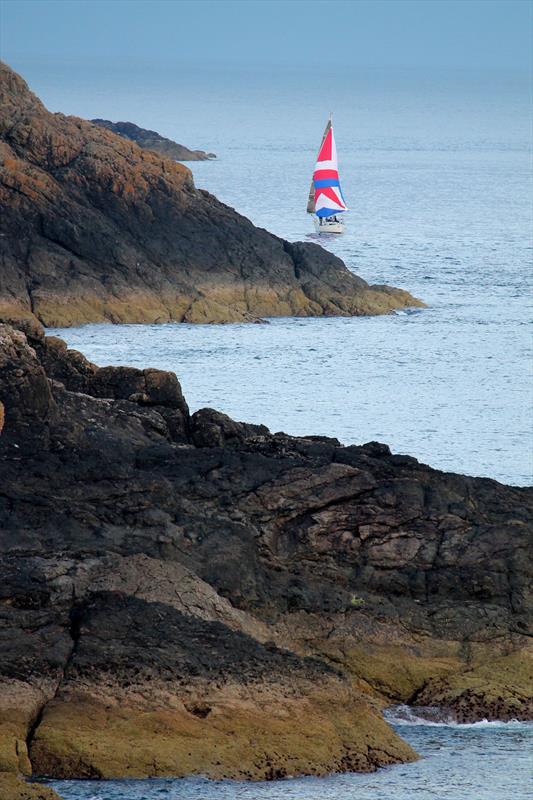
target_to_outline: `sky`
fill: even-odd
[[[20,70],[31,63],[106,62],[176,62],[206,66],[223,64],[241,67],[296,66],[316,69],[347,66],[492,70],[525,72],[531,67],[532,1],[523,0],[192,0],[0,0],[0,52],[3,59]]]

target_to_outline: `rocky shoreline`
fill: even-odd
[[[259,228],[194,185],[189,169],[149,149],[150,131],[129,131],[146,149],[114,132],[73,117],[49,113],[16,73],[0,64],[0,199],[2,206],[0,304],[0,795],[7,800],[50,800],[53,791],[18,779],[18,775],[92,778],[204,775],[214,778],[261,779],[369,770],[418,758],[386,722],[381,711],[393,703],[442,707],[458,721],[532,719],[531,576],[532,490],[434,470],[377,442],[346,447],[330,437],[290,437],[204,408],[191,415],[176,375],[159,370],[96,366],[56,337],[46,337],[40,323],[62,326],[88,322],[252,322],[268,316],[367,315],[424,305],[403,290],[366,283],[318,245],[286,242]]]
[[[370,284],[353,274],[340,260],[315,244],[289,243],[259,228],[205,191],[196,189],[189,168],[85,120],[48,112],[22,79],[5,64],[0,64],[0,170],[1,236],[0,309],[3,319],[31,319],[49,326],[67,326],[90,322],[246,322],[274,316],[344,316],[382,314],[423,303],[401,289]]]
[[[98,118],[90,120],[93,124],[111,131],[125,138],[135,142],[142,148],[152,150],[176,161],[196,161],[211,160],[216,158],[215,154],[199,150],[192,150],[165,137],[154,131],[141,128],[132,122],[115,122]]]
[[[32,323],[23,330],[0,326],[0,398],[6,415],[0,441],[0,615],[3,645],[0,651],[0,772],[75,777],[135,777],[200,773],[215,777],[259,778],[371,769],[417,757],[380,716],[380,708],[398,701],[421,706],[440,704],[462,721],[533,718],[531,695],[531,530],[533,491],[434,470],[377,443],[344,447],[333,439],[272,434],[263,426],[238,423],[209,408],[190,414],[176,376],[158,370],[111,367],[98,368]]]

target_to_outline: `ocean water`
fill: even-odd
[[[533,794],[531,753],[533,749],[533,723],[511,723],[483,722],[470,725],[458,725],[451,723],[432,723],[400,709],[398,713],[392,712],[389,716],[395,728],[418,752],[422,759],[414,763],[385,768],[369,774],[350,773],[319,778],[297,778],[261,783],[254,782],[212,781],[202,778],[133,780],[125,781],[47,781],[66,800],[445,800],[525,800]]]
[[[97,363],[160,367],[176,371],[192,410],[209,405],[238,418],[295,434],[326,434],[352,444],[376,439],[442,469],[492,477],[512,484],[530,484],[533,472],[532,400],[531,275],[533,214],[531,200],[531,94],[528,78],[520,75],[359,70],[337,72],[292,70],[240,73],[236,70],[185,69],[178,64],[55,65],[34,62],[16,64],[51,110],[135,122],[189,145],[218,153],[218,161],[190,164],[196,182],[262,226],[287,239],[317,241],[304,210],[315,156],[329,111],[333,110],[343,189],[350,209],[344,236],[319,240],[367,281],[402,286],[425,301],[429,308],[385,317],[350,319],[277,319],[266,325],[190,326],[91,326],[53,331]],[[64,800],[228,800],[239,797],[249,800],[503,800],[529,798],[533,725],[489,723],[467,726],[435,724],[399,712],[391,721],[423,757],[418,763],[385,769],[371,775],[346,775],[259,784],[211,782],[201,779],[98,782],[52,781]]]
[[[531,294],[532,227],[530,134],[531,108],[527,81],[516,75],[490,75],[364,71],[311,77],[299,70],[243,74],[225,68],[217,72],[116,66],[114,71],[42,69],[24,72],[49,106],[78,114],[132,120],[192,146],[216,151],[218,161],[190,164],[196,181],[258,224],[290,240],[317,241],[304,209],[316,152],[329,111],[333,108],[343,187],[350,210],[344,235],[319,239],[367,281],[402,286],[428,303],[427,310],[374,319],[281,319],[264,326],[92,326],[55,332],[99,364],[148,365],[176,371],[192,410],[209,404],[237,418],[295,434],[336,435],[344,444],[380,440],[437,468],[490,477],[513,484],[530,484],[533,475]]]

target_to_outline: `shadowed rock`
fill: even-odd
[[[488,717],[530,719],[528,635],[531,618],[530,578],[532,490],[436,471],[379,444],[343,447],[334,438],[273,435],[264,426],[239,423],[209,408],[190,415],[175,375],[157,371],[95,366],[57,340],[33,330],[27,335],[0,325],[0,397],[6,413],[0,442],[0,769],[29,771],[28,754],[37,770],[60,776],[133,776],[185,774],[257,778],[375,767],[415,757],[375,711],[388,702],[441,703],[463,721]]]
[[[140,147],[154,151],[169,158],[179,161],[201,161],[217,158],[214,154],[199,150],[192,150],[165,137],[154,131],[142,128],[130,122],[113,122],[102,119],[92,119],[91,123],[111,131],[125,138],[136,142]]]

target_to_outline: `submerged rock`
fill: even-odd
[[[216,158],[215,154],[199,150],[192,150],[165,137],[154,131],[142,128],[131,122],[114,122],[103,119],[92,119],[91,122],[96,125],[107,129],[125,138],[133,141],[143,148],[151,150],[178,161],[187,161],[210,160]]]
[[[379,314],[422,303],[400,289],[370,285],[353,275],[338,258],[314,244],[288,243],[257,227],[206,192],[195,188],[190,169],[86,121],[49,112],[16,73],[0,63],[0,179],[1,227],[0,320],[39,320],[47,326],[65,326],[87,322],[250,322],[266,316],[298,316]]]
[[[0,397],[6,412],[0,443],[0,625],[0,769],[56,775],[92,777],[205,774],[215,777],[267,778],[345,770],[366,770],[416,757],[380,716],[378,709],[393,701],[466,707],[460,698],[469,693],[468,718],[530,718],[532,709],[527,698],[528,633],[531,620],[530,576],[532,491],[433,470],[376,443],[343,448],[335,439],[273,435],[264,426],[239,423],[209,408],[190,415],[176,376],[157,371],[95,366],[54,337],[23,333],[0,325]]]

